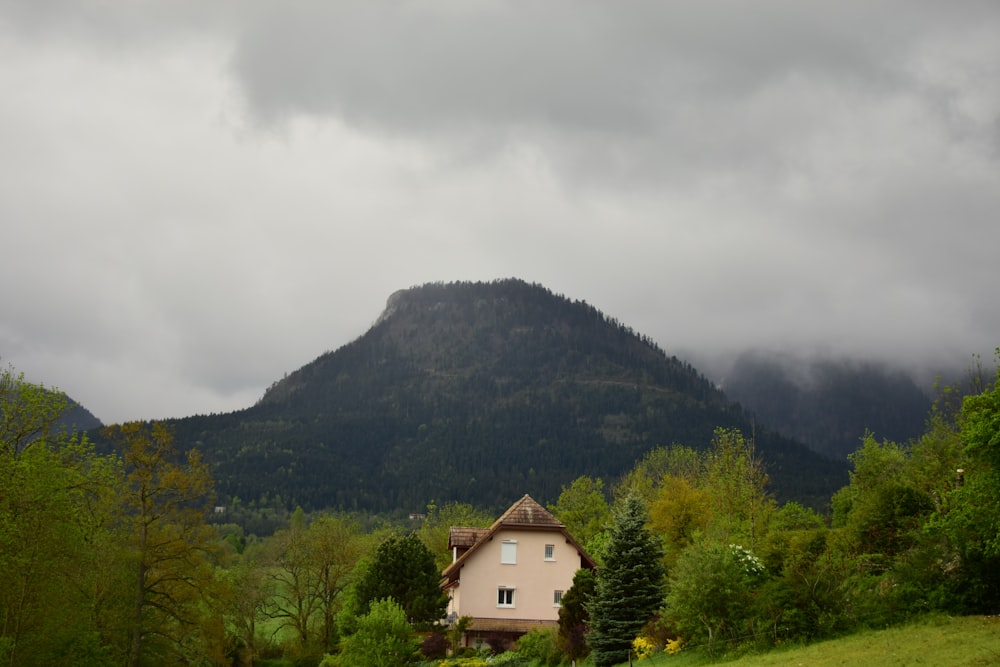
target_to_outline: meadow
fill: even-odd
[[[791,646],[772,650],[767,653],[713,661],[694,652],[683,652],[678,655],[659,654],[632,663],[637,667],[692,667],[720,663],[728,667],[906,667],[925,664],[930,667],[981,667],[1000,665],[1000,616],[970,616],[962,617],[932,616],[911,624],[880,630],[870,630],[805,646]]]

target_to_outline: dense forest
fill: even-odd
[[[270,664],[336,667],[393,664],[439,665],[446,652],[457,653],[447,627],[433,622],[444,612],[435,582],[446,556],[448,526],[489,524],[493,511],[459,502],[430,505],[421,520],[329,511],[217,505],[210,470],[197,449],[177,449],[171,424],[124,423],[104,430],[109,453],[98,453],[85,435],[58,425],[68,405],[65,397],[4,369],[0,384],[0,663],[11,665],[235,665]],[[907,443],[867,436],[850,458],[851,475],[831,499],[832,512],[824,515],[793,501],[781,502],[771,491],[767,466],[749,433],[720,425],[704,449],[677,444],[649,449],[609,485],[599,477],[580,476],[563,486],[550,509],[600,562],[595,581],[580,576],[566,595],[559,628],[534,630],[514,645],[498,641],[483,649],[503,655],[496,664],[538,666],[586,656],[593,641],[602,650],[593,664],[613,664],[615,642],[627,652],[698,651],[712,657],[885,626],[933,611],[963,614],[1000,612],[1000,368],[965,394],[945,391],[929,414],[924,433]],[[610,636],[600,598],[622,594],[635,578],[622,575],[628,535],[643,535],[647,572],[655,575],[638,618],[630,618],[627,637]],[[456,655],[448,665],[483,664]],[[248,531],[254,520],[267,532]]]
[[[777,495],[820,509],[847,479],[846,459],[830,460],[766,428],[687,363],[664,353],[655,343],[583,302],[571,301],[540,286],[514,279],[487,283],[428,284],[393,294],[381,318],[360,338],[317,359],[275,383],[256,405],[238,412],[181,419],[172,423],[180,447],[196,446],[210,465],[222,497],[255,504],[352,511],[418,511],[430,501],[459,501],[499,510],[527,491],[543,502],[554,500],[561,487],[581,475],[618,477],[651,448],[678,443],[705,450],[716,426],[738,428],[750,434],[767,464]]]
[[[804,443],[816,451],[836,460],[843,460],[856,449],[867,431],[872,431],[894,441],[907,441],[920,435],[932,401],[929,386],[922,389],[905,372],[874,362],[832,357],[803,358],[787,354],[767,354],[759,351],[742,353],[725,373],[723,387],[727,395],[754,413],[761,422],[781,433]]]

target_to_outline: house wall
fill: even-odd
[[[453,591],[452,610],[463,616],[485,618],[558,620],[558,606],[554,604],[554,590],[566,591],[571,585],[574,574],[580,567],[580,556],[576,549],[566,541],[562,533],[534,530],[500,529],[492,540],[480,546],[461,570],[459,589]],[[517,541],[516,564],[501,564],[501,544],[507,540]],[[498,590],[500,586],[514,589],[514,608],[498,607]],[[549,561],[545,560],[545,544],[554,545],[554,559]]]

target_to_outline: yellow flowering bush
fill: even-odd
[[[451,658],[439,661],[436,667],[487,667],[488,663],[484,658],[478,657],[472,658]]]
[[[665,652],[671,655],[675,655],[679,653],[682,649],[682,645],[683,643],[681,637],[676,639],[667,639],[665,648],[664,649]]]
[[[637,636],[632,643],[632,647],[633,651],[639,659],[644,659],[649,657],[656,649],[656,643],[651,639],[644,636]]]

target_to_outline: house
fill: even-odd
[[[449,544],[453,561],[443,572],[442,584],[449,594],[449,620],[467,616],[473,619],[463,639],[463,646],[476,645],[488,637],[500,636],[512,641],[536,627],[556,627],[562,594],[571,586],[574,575],[580,568],[595,568],[595,562],[569,533],[564,525],[527,494],[507,509],[488,529],[454,527],[450,529]]]

